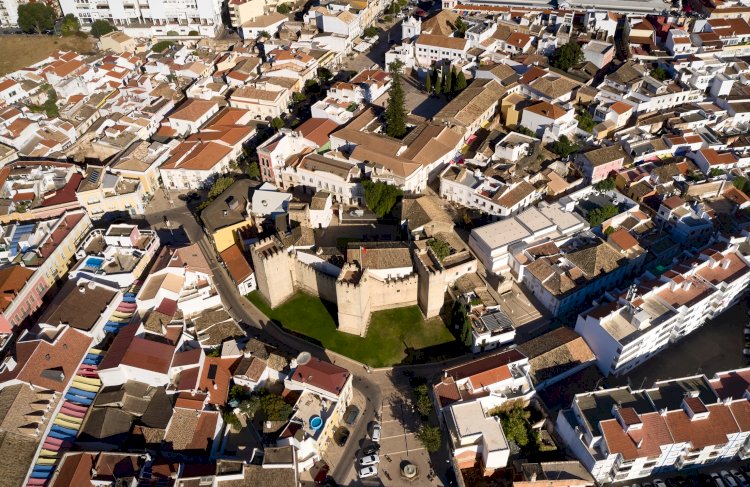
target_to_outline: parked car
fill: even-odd
[[[339,447],[343,447],[346,443],[350,434],[348,429],[344,427],[339,427],[334,434],[335,442]]]
[[[379,456],[376,454],[372,454],[374,455],[369,455],[365,456],[360,459],[360,465],[364,466],[368,466],[375,465],[379,463]]]
[[[377,467],[373,466],[365,466],[358,471],[358,475],[360,479],[365,478],[372,477],[377,475]]]
[[[355,423],[360,411],[359,410],[356,406],[351,405],[347,409],[345,415],[345,422],[350,426],[354,424]]]
[[[749,487],[750,483],[748,482],[748,478],[743,473],[736,469],[733,469],[729,471],[739,483],[742,487]]]
[[[381,434],[381,427],[379,423],[375,422],[372,428],[372,431],[371,438],[374,443],[378,443],[380,442]]]
[[[739,485],[737,481],[728,471],[724,470],[720,472],[720,474],[725,483],[728,487],[739,487]]]
[[[666,483],[663,480],[659,479],[654,479],[654,483],[653,481],[655,487],[667,487]]]
[[[458,485],[456,475],[454,470],[452,467],[447,470],[446,471],[445,475],[446,479],[446,486],[449,487],[454,487]]]
[[[728,487],[725,483],[717,473],[711,473],[710,476],[714,483],[717,487]]]
[[[376,454],[379,450],[379,444],[375,443],[376,444],[371,444],[362,449],[362,454],[366,456]]]
[[[323,485],[325,481],[328,477],[328,473],[330,470],[329,464],[323,464],[318,471],[315,476],[313,480],[318,485]]]

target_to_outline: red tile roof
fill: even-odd
[[[336,395],[340,394],[342,390],[351,375],[348,370],[328,362],[321,361],[320,359],[314,358],[307,363],[298,366],[293,373],[292,379],[297,382],[308,384]]]
[[[616,419],[602,421],[599,425],[608,449],[610,453],[620,453],[626,461],[641,457],[656,456],[661,454],[660,446],[673,444],[672,436],[666,422],[658,412],[652,412],[640,415],[642,426],[637,429],[631,427],[627,433]]]
[[[731,410],[724,404],[707,405],[708,417],[704,419],[695,418],[691,419],[685,412],[681,410],[668,412],[665,418],[675,442],[690,442],[693,448],[703,448],[710,445],[721,445],[727,443],[727,435],[738,432],[739,428],[733,417]]]
[[[158,342],[134,336],[140,324],[136,322],[122,328],[114,340],[107,354],[99,366],[100,371],[125,365],[164,374],[168,372],[175,348],[173,345]]]

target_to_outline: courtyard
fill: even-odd
[[[267,316],[275,321],[286,330],[296,333],[325,348],[346,356],[372,367],[384,367],[399,364],[420,363],[445,359],[461,354],[464,350],[440,318],[424,320],[418,306],[413,306],[380,311],[373,313],[366,338],[337,331],[335,305],[323,301],[316,297],[302,293],[298,293],[285,303],[275,309],[271,309],[256,290],[246,297]]]

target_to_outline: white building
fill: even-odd
[[[513,217],[474,229],[470,234],[469,245],[488,271],[498,274],[510,270],[509,261],[510,247],[520,243],[538,242],[544,239],[553,240],[563,237],[572,235],[589,227],[584,219],[574,212],[568,212],[558,205],[551,205],[543,204],[538,207],[532,207]]]
[[[491,475],[495,470],[505,468],[509,462],[510,449],[499,419],[489,414],[479,402],[460,402],[450,406],[444,411],[444,415],[454,456],[461,466],[462,462],[469,463],[473,466],[476,459],[478,458],[485,475]]]
[[[467,60],[470,43],[468,39],[429,34],[421,34],[414,43],[414,51],[418,65],[429,68],[432,64],[446,62],[450,64]]]
[[[80,2],[76,0],[59,0],[63,15],[72,14],[78,18],[84,27],[98,20],[107,20],[120,30],[133,37],[167,36],[173,31],[182,36],[193,35],[212,37],[218,33],[222,25],[221,17],[222,1],[218,0],[141,0],[134,2],[127,0],[96,0],[88,2]]]
[[[658,382],[648,389],[633,390],[628,387],[603,390],[576,395],[570,407],[559,412],[556,423],[556,430],[569,450],[578,458],[599,484],[627,481],[654,475],[667,475],[683,471],[690,476],[698,468],[730,461],[747,459],[750,448],[750,404],[747,394],[747,369],[718,374],[712,382],[702,375]]]
[[[575,329],[586,341],[597,357],[597,364],[602,373],[619,375],[625,373],[698,328],[706,322],[733,305],[750,282],[750,265],[746,257],[740,253],[737,244],[711,247],[701,252],[697,260],[692,260],[689,265],[679,265],[655,279],[649,275],[643,276],[648,286],[634,285],[628,293],[610,302],[600,303],[578,316]]]

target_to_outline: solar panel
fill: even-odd
[[[208,379],[213,380],[216,378],[217,369],[217,365],[212,363],[209,367],[208,374]]]
[[[93,170],[87,179],[89,183],[95,183],[98,181],[100,174],[100,172],[95,170],[94,171]]]
[[[511,321],[504,311],[500,310],[481,316],[480,319],[487,329],[491,331],[498,331],[505,330],[509,331],[513,329],[513,326]]]

